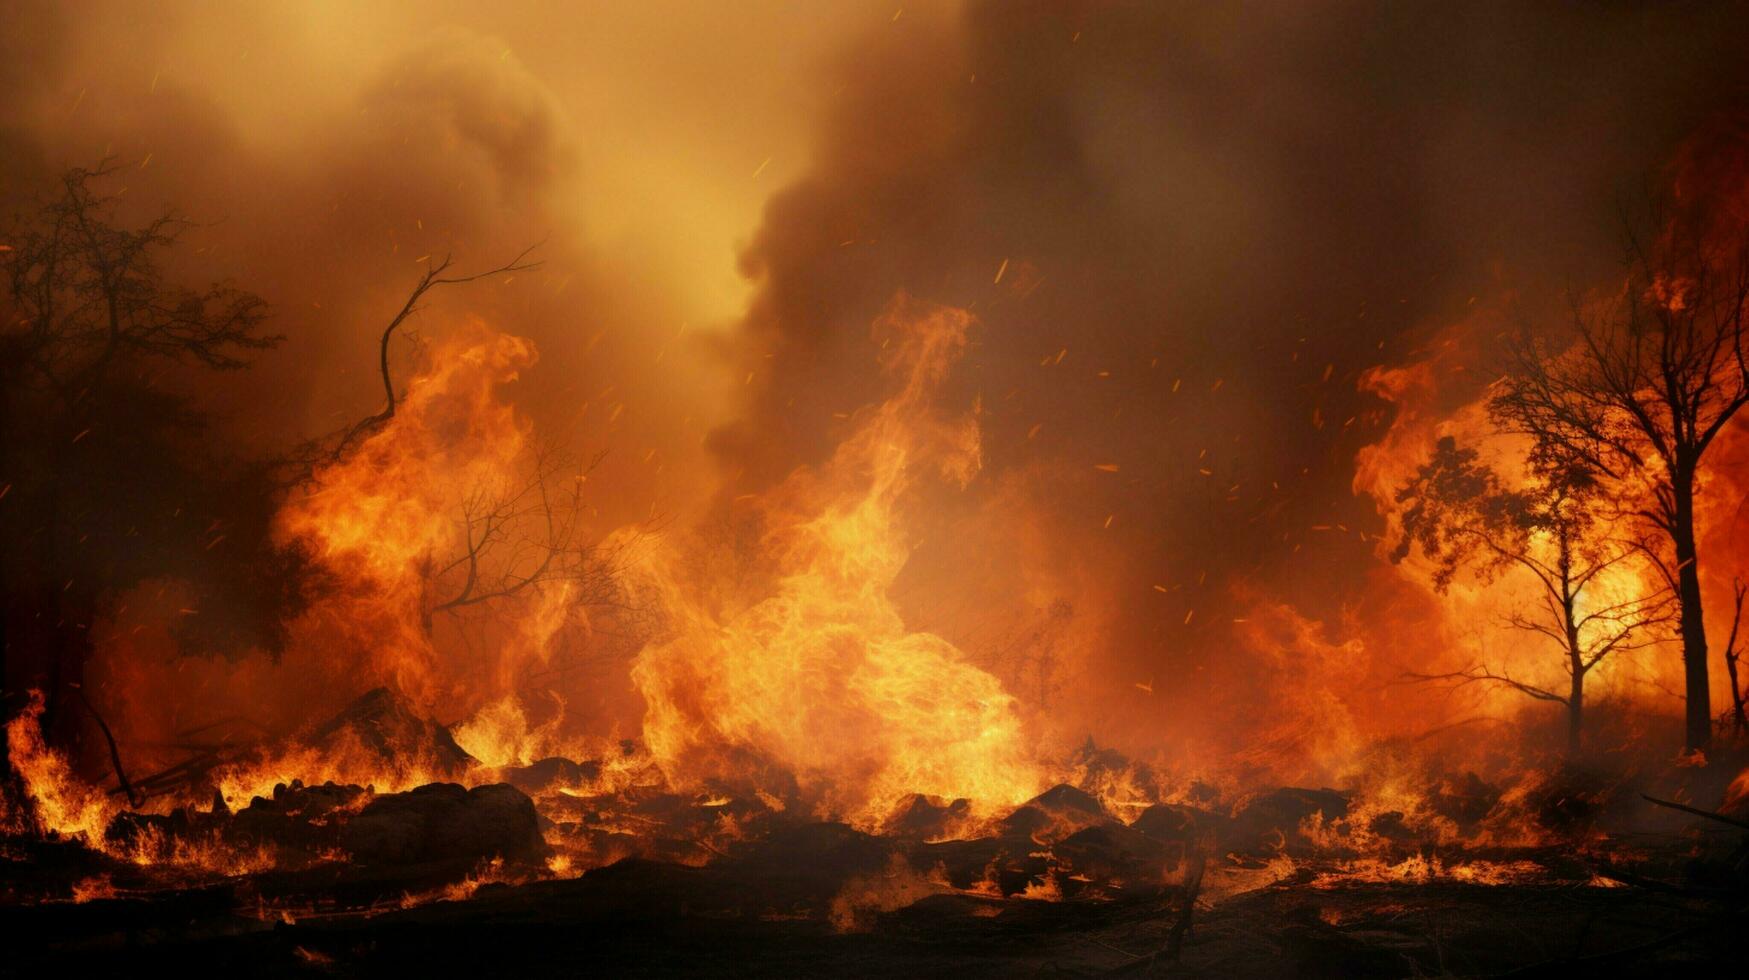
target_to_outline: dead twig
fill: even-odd
[[[217,751],[204,752],[138,780],[135,785],[145,796],[159,795],[160,791],[197,777],[224,761],[222,755]],[[110,793],[120,792],[119,788]]]
[[[379,428],[395,416],[397,405],[397,396],[393,385],[390,367],[390,344],[395,331],[413,314],[418,311],[420,300],[435,287],[464,284],[495,276],[538,268],[541,263],[527,261],[529,255],[543,243],[538,242],[529,246],[509,261],[497,267],[466,275],[444,275],[453,265],[453,257],[448,255],[430,265],[410,293],[401,309],[393,316],[380,337],[379,366],[387,403],[382,411],[359,421],[342,436],[332,453],[333,458],[338,459],[355,438]]]
[[[122,762],[117,742],[108,724],[87,696],[82,687],[76,687],[81,702],[91,714],[106,740],[113,768],[119,783],[119,789],[125,793],[131,806],[139,807],[145,802],[144,798],[134,787],[129,780]]]
[[[1653,804],[1687,813],[1705,818],[1744,830],[1749,830],[1749,821],[1745,821],[1714,812],[1671,801],[1662,800],[1642,793],[1642,798]]]

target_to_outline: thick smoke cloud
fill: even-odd
[[[427,346],[474,318],[533,341],[541,358],[504,392],[537,424],[542,445],[607,456],[591,475],[587,534],[596,535],[680,506],[703,465],[699,437],[712,404],[712,381],[676,340],[688,310],[654,285],[658,270],[602,247],[579,203],[599,192],[583,185],[584,160],[612,155],[615,147],[592,145],[552,87],[532,73],[507,40],[472,30],[433,24],[412,32],[377,30],[381,46],[344,58],[288,28],[304,13],[264,8],[240,14],[172,6],[148,12],[124,5],[74,10],[24,5],[7,17],[5,62],[10,92],[0,123],[4,212],[28,213],[66,167],[110,160],[116,171],[101,182],[128,223],[174,208],[194,222],[165,262],[171,280],[198,283],[226,277],[268,300],[272,330],[288,340],[248,371],[222,375],[190,370],[169,385],[189,392],[210,415],[213,456],[282,454],[303,440],[337,431],[382,406],[376,363],[378,336],[431,258],[453,253],[460,274],[497,265],[536,242],[541,269],[433,294],[393,352],[396,376],[404,384]],[[142,595],[104,597],[158,635],[187,599],[152,582]],[[286,703],[256,710],[266,724],[294,724],[331,705]],[[119,662],[152,645],[103,648],[100,659]],[[336,704],[357,693],[340,683],[322,693]],[[608,675],[599,686],[628,697],[626,680]],[[127,697],[113,684],[98,694],[119,706]],[[93,674],[98,685],[119,671],[112,663]]]
[[[170,260],[172,277],[194,282],[227,277],[265,297],[288,344],[245,374],[195,379],[236,440],[263,452],[333,430],[381,406],[375,363],[377,334],[405,298],[428,256],[454,255],[458,273],[491,267],[538,242],[539,271],[432,296],[411,332],[431,340],[470,315],[534,340],[543,359],[513,393],[553,441],[613,450],[598,477],[617,491],[602,494],[603,528],[675,506],[673,488],[696,483],[699,434],[722,388],[688,350],[683,324],[699,315],[637,243],[606,237],[594,218],[608,192],[585,179],[625,150],[610,134],[583,131],[567,99],[530,68],[516,42],[435,16],[405,29],[396,11],[337,11],[314,7],[219,11],[173,5],[149,12],[125,4],[73,10],[26,4],[7,18],[9,96],[0,133],[5,211],[24,211],[65,167],[112,159],[119,167],[106,189],[120,192],[124,219],[175,209],[196,222]],[[397,348],[399,376],[410,371],[417,345]],[[523,38],[531,57],[550,57],[538,38]],[[324,35],[337,22],[352,34]]]
[[[611,452],[595,482],[596,531],[737,501],[820,461],[882,393],[870,325],[899,292],[970,310],[980,321],[946,400],[977,408],[986,464],[968,489],[925,489],[912,514],[916,547],[896,594],[910,628],[939,632],[999,677],[1054,737],[1197,750],[1244,730],[1277,756],[1292,755],[1293,720],[1342,715],[1388,729],[1426,704],[1387,684],[1427,638],[1408,626],[1428,611],[1379,566],[1372,500],[1354,494],[1355,454],[1380,438],[1391,407],[1359,385],[1371,367],[1416,361],[1460,324],[1468,338],[1557,315],[1568,286],[1605,278],[1618,257],[1614,205],[1669,159],[1686,135],[1741,107],[1749,64],[1739,8],[1375,4],[1200,9],[1176,4],[975,3],[892,15],[890,4],[826,13],[687,5],[582,18],[567,5],[385,8],[15,5],[0,30],[0,194],[17,209],[64,166],[112,156],[125,208],[178,207],[196,220],[175,272],[191,281],[229,276],[267,298],[290,341],[247,375],[199,378],[223,439],[269,452],[374,412],[376,335],[420,270],[419,259],[453,252],[463,268],[490,265],[543,240],[541,271],[435,298],[417,332],[440,335],[469,314],[533,340],[542,354],[510,393],[546,439]],[[740,256],[751,291],[744,318],[695,300],[715,274],[690,260],[730,248],[736,207],[698,204],[727,194],[667,148],[734,163],[737,195],[770,196]],[[655,37],[672,64],[643,105],[588,112],[616,84],[634,39]],[[662,148],[639,145],[677,118],[701,135]],[[1474,396],[1484,362],[1440,394],[1454,406]],[[724,92],[761,92],[777,122]],[[600,31],[608,39],[577,55],[575,37]]]
[[[759,283],[742,352],[756,392],[748,419],[716,434],[715,448],[744,472],[734,494],[822,455],[842,433],[844,416],[875,396],[867,325],[896,289],[970,309],[982,319],[961,397],[982,403],[987,471],[969,495],[941,501],[908,575],[912,614],[971,650],[982,650],[1015,688],[1080,729],[1121,742],[1258,727],[1346,630],[1413,600],[1376,573],[1372,502],[1350,495],[1356,450],[1380,437],[1390,413],[1355,383],[1364,368],[1417,358],[1416,348],[1486,304],[1499,327],[1558,315],[1564,289],[1606,276],[1618,254],[1614,205],[1660,167],[1683,136],[1742,98],[1744,50],[1728,9],[1328,6],[1213,10],[1153,5],[974,4],[945,31],[895,29],[869,38],[842,60],[810,173],[774,198],[742,264]],[[1339,691],[1305,685],[1387,723],[1417,700],[1386,682],[1422,652],[1405,645],[1340,665],[1353,681]],[[1251,652],[1263,595],[1324,622],[1288,659]],[[1455,397],[1473,397],[1488,368],[1478,363]],[[1024,647],[1026,664],[1001,663],[1000,651]],[[1052,643],[1085,648],[1057,663]]]

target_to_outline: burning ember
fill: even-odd
[[[0,513],[5,770],[0,775],[0,906],[22,970],[522,973],[584,961],[606,973],[1347,975],[1670,972],[1737,965],[1749,872],[1749,515],[1749,130],[1730,18],[1660,10],[1652,42],[1599,13],[1527,14],[1518,31],[1584,30],[1609,64],[1519,66],[1510,94],[1444,49],[1491,49],[1507,26],[1313,23],[1273,11],[1244,26],[1209,12],[971,4],[953,16],[888,11],[867,26],[794,161],[789,121],[729,132],[719,94],[610,59],[614,79],[658,93],[626,115],[561,80],[563,10],[482,34],[467,16],[381,62],[287,37],[258,47],[272,66],[356,82],[272,95],[209,52],[247,48],[266,15],[245,11],[119,40],[101,23],[1,14],[25,109],[0,112],[0,151],[25,166],[5,186]],[[680,92],[717,142],[767,141],[734,183],[695,171],[699,147],[644,117]],[[695,12],[663,30],[707,73],[770,44]],[[1496,143],[1496,132],[1585,131],[1615,101],[1637,107],[1584,154]],[[745,242],[733,287],[702,281],[688,236]],[[337,126],[295,164],[253,118]],[[1631,174],[1648,187],[1604,242],[1595,190]],[[595,147],[583,122],[627,129],[634,114],[660,149]],[[643,15],[601,12],[600,33],[632,44]],[[1354,132],[1355,147],[1308,136],[1307,118]]]

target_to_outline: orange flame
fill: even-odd
[[[31,690],[24,710],[6,723],[7,745],[12,766],[20,778],[26,797],[34,806],[34,823],[39,830],[68,837],[80,837],[94,846],[101,845],[105,828],[120,808],[101,790],[79,779],[73,772],[66,758],[45,744],[40,724],[46,701],[41,691]]]
[[[419,702],[431,704],[463,681],[439,673],[436,653],[424,620],[436,562],[466,546],[458,516],[469,495],[498,492],[514,480],[529,441],[529,423],[496,393],[535,360],[533,344],[520,338],[491,332],[477,321],[435,349],[426,368],[412,380],[393,418],[345,457],[317,470],[308,489],[282,509],[277,527],[284,542],[306,547],[345,584],[339,594],[316,610],[323,623],[348,638],[364,660],[355,669],[367,686],[386,682]]]
[[[885,808],[908,793],[971,798],[984,805],[1020,802],[1040,788],[1041,772],[1029,755],[1015,701],[991,675],[968,664],[959,650],[938,635],[908,631],[887,592],[909,556],[900,505],[914,480],[928,468],[963,486],[979,469],[979,431],[975,418],[940,419],[931,403],[966,344],[973,317],[959,309],[925,308],[901,298],[875,326],[884,339],[883,365],[898,387],[892,397],[859,419],[853,432],[822,467],[797,471],[767,499],[768,542],[780,559],[775,591],[739,611],[718,617],[680,586],[669,555],[653,556],[640,567],[643,586],[669,618],[671,633],[639,654],[632,678],[647,702],[644,739],[666,774],[680,787],[748,771],[747,758],[784,767],[823,813],[877,826]]]

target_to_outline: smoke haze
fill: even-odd
[[[249,373],[198,380],[227,440],[263,453],[339,428],[377,409],[376,340],[430,256],[453,254],[461,271],[494,266],[539,240],[539,270],[435,296],[415,329],[438,339],[473,318],[532,341],[540,358],[504,390],[545,439],[608,455],[592,481],[592,534],[656,518],[707,552],[728,550],[745,501],[826,460],[886,391],[871,326],[900,294],[971,313],[968,349],[939,396],[948,413],[976,413],[983,469],[969,484],[922,481],[908,510],[911,554],[891,593],[910,628],[939,634],[996,677],[1044,738],[1181,754],[1233,744],[1298,778],[1331,778],[1317,760],[1344,757],[1359,733],[1415,732],[1467,707],[1392,682],[1436,648],[1458,647],[1430,597],[1378,558],[1385,521],[1356,477],[1356,458],[1414,411],[1437,421],[1476,399],[1491,376],[1486,342],[1503,331],[1562,318],[1566,293],[1608,279],[1620,259],[1616,203],[1665,171],[1688,138],[1745,108],[1749,52],[1741,6],[1280,4],[1212,9],[1150,4],[980,3],[896,11],[893,4],[510,4],[14,4],[0,29],[0,192],[15,211],[67,166],[114,157],[128,214],[175,207],[198,222],[174,258],[180,278],[231,278],[268,299],[286,344]],[[636,726],[638,701],[623,675],[594,672],[596,727]],[[1381,387],[1379,367],[1433,372],[1412,402]]]

